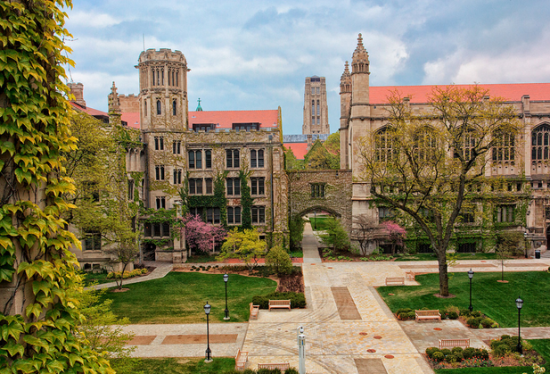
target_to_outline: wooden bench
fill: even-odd
[[[460,347],[464,349],[471,347],[470,346],[470,339],[440,339],[439,342],[439,349],[448,348]]]
[[[417,322],[434,320],[441,321],[441,315],[439,311],[440,310],[416,310],[415,313],[415,321]]]
[[[244,370],[246,365],[246,363],[248,360],[248,352],[242,352],[239,348],[237,354],[235,357],[235,370],[240,371]]]
[[[286,308],[290,310],[289,311],[291,310],[291,301],[289,300],[269,300],[269,307],[268,309],[269,311],[273,308],[278,309],[282,309]]]
[[[282,372],[290,368],[290,364],[288,363],[267,363],[263,364],[262,363],[258,364],[258,369],[270,369],[268,370],[278,369]]]
[[[250,319],[257,319],[260,306],[258,305],[254,305],[251,301],[250,306]]]
[[[385,280],[386,287],[390,283],[396,284],[405,285],[405,278],[403,277],[386,277]]]

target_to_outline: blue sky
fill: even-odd
[[[365,46],[370,56],[370,81],[373,86],[398,85],[493,83],[550,83],[550,2],[544,0],[524,2],[517,0],[472,0],[450,1],[423,0],[365,1],[360,0],[342,1],[325,0],[279,1],[245,0],[240,1],[110,0],[75,0],[66,25],[74,38],[66,43],[73,49],[72,58],[77,66],[70,71],[73,81],[84,83],[84,93],[88,106],[102,110],[107,110],[107,96],[114,80],[121,94],[138,94],[138,74],[134,67],[143,48],[168,48],[183,51],[191,70],[188,74],[189,110],[195,110],[199,96],[204,110],[253,110],[282,108],[284,134],[301,133],[305,76],[326,76],[331,132],[337,131],[340,122],[339,82],[346,60],[350,60],[357,42],[357,34],[362,32]]]

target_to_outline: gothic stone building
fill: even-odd
[[[515,203],[497,207],[494,211],[494,221],[500,223],[501,230],[526,232],[527,247],[546,249],[549,234],[550,216],[550,83],[541,83],[537,84],[492,84],[480,86],[490,90],[490,95],[504,97],[507,104],[512,105],[523,125],[522,133],[504,143],[504,149],[492,150],[493,164],[486,168],[485,176],[503,178],[506,182],[507,190],[518,197]],[[428,97],[434,86],[371,87],[369,83],[370,66],[368,54],[359,35],[357,46],[353,54],[351,73],[347,62],[341,78],[340,90],[341,102],[341,169],[352,169],[353,177],[352,210],[354,216],[364,214],[380,222],[392,214],[386,206],[376,206],[370,192],[370,186],[362,180],[360,173],[361,161],[358,150],[360,139],[368,134],[382,135],[388,124],[388,97],[391,92],[396,90],[404,96],[409,95],[411,109],[415,112],[423,112],[428,106]],[[491,245],[480,236],[466,243],[454,243],[455,249],[459,251],[491,250]],[[427,241],[407,242],[410,249],[431,251]],[[480,217],[472,217],[472,224],[478,224]]]

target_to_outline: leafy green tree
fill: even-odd
[[[305,225],[305,221],[300,216],[296,216],[289,221],[289,227],[290,245],[291,249],[301,248],[301,242],[303,239],[303,234]]]
[[[284,154],[285,160],[285,170],[300,170],[304,169],[304,161],[302,160],[298,160],[291,149],[290,148],[286,150],[285,150]]]
[[[339,159],[340,151],[340,134],[338,130],[336,133],[330,134],[323,144],[326,149],[332,154],[337,156],[338,160]]]
[[[332,217],[330,217],[324,221],[325,229],[325,233],[320,235],[322,242],[328,245],[331,245],[333,250],[343,250],[349,248],[350,244],[349,237],[347,232],[343,226],[340,221]]]
[[[287,251],[285,251],[281,246],[276,246],[271,248],[267,254],[265,259],[266,261],[266,265],[271,267],[277,274],[290,274],[292,270],[293,265],[290,257]]]
[[[220,256],[217,257],[220,261],[228,258],[235,258],[244,260],[246,265],[247,265],[251,271],[257,264],[257,260],[265,254],[266,246],[266,242],[259,239],[259,233],[256,228],[240,231],[236,228],[228,233],[226,240],[222,246]]]
[[[64,155],[76,148],[75,139],[69,132],[69,105],[63,95],[68,91],[62,80],[65,76],[62,65],[73,62],[64,56],[68,50],[61,39],[70,35],[64,27],[65,14],[60,8],[73,6],[70,0],[45,1],[0,1],[0,25],[2,40],[0,51],[0,169],[0,331],[0,369],[2,373],[114,373],[104,355],[96,352],[76,332],[78,322],[83,318],[75,292],[81,292],[80,278],[76,272],[77,260],[70,250],[72,246],[81,247],[76,237],[65,228],[67,222],[61,217],[73,208],[63,197],[76,192],[73,182],[66,174]]]
[[[388,114],[390,126],[364,137],[358,146],[364,180],[370,185],[370,193],[378,201],[402,214],[420,226],[421,231],[426,234],[436,254],[439,265],[440,295],[445,296],[449,294],[446,256],[456,223],[466,197],[465,191],[477,189],[477,185],[482,183],[490,158],[487,153],[500,142],[503,134],[518,134],[520,126],[515,110],[498,98],[487,99],[490,92],[476,85],[464,88],[452,86],[435,87],[429,98],[430,111],[413,111],[413,106],[396,91],[389,98]]]

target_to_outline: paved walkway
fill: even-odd
[[[319,255],[318,248],[318,243],[313,231],[309,222],[306,222],[304,229],[302,245],[303,255],[303,263],[323,263]]]
[[[171,271],[173,270],[173,263],[163,262],[145,261],[143,265],[150,266],[155,266],[155,269],[151,273],[147,275],[142,277],[138,277],[127,279],[123,281],[123,285],[138,283],[150,280],[163,278]],[[116,282],[112,282],[108,283],[105,283],[94,286],[95,289],[99,289],[115,287],[117,286]]]

